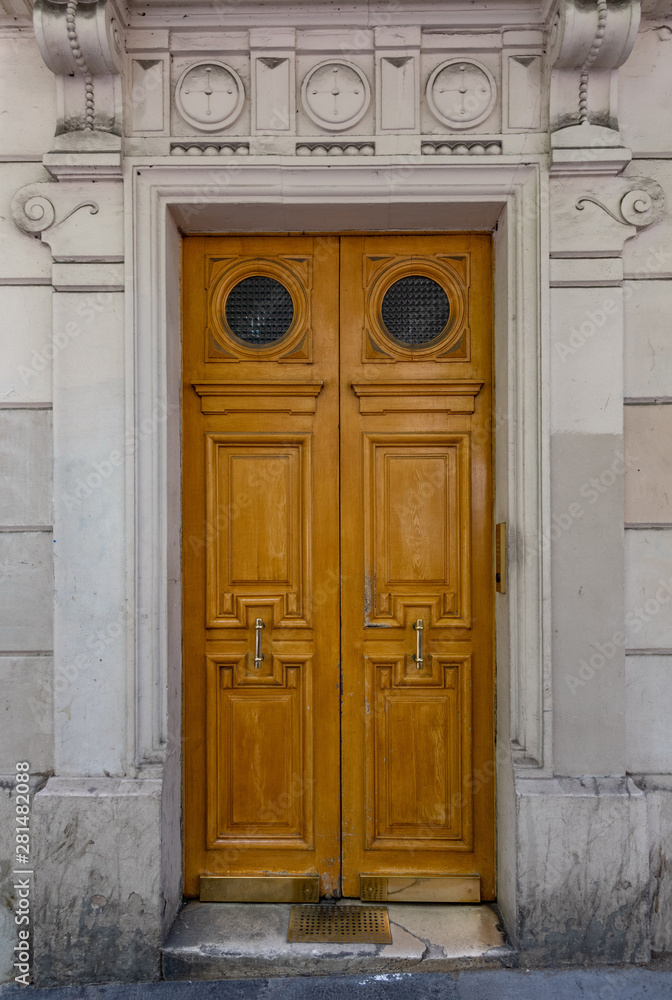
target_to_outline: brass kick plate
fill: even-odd
[[[362,875],[360,877],[360,897],[362,901],[371,902],[381,901],[454,903],[463,902],[480,902],[480,876],[475,875],[423,877]]]
[[[293,877],[281,876],[255,877],[233,876],[211,876],[201,875],[200,880],[200,900],[211,902],[245,902],[294,903],[301,902],[310,903],[319,901],[319,876],[297,876]]]
[[[391,944],[392,940],[387,906],[358,906],[327,904],[320,905],[296,905],[291,907],[287,942],[328,943],[364,943]]]

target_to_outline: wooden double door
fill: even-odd
[[[362,896],[360,876],[416,879],[452,876],[457,890],[451,897],[494,899],[493,551],[491,397],[492,282],[490,237],[468,235],[186,237],[183,258],[183,372],[184,814],[186,894],[198,895],[201,876],[319,876],[321,896]]]

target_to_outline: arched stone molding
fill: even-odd
[[[121,75],[123,60],[123,44],[121,23],[110,0],[36,0],[33,12],[33,21],[37,42],[44,61],[57,78],[58,111],[55,150],[95,151],[119,148],[123,126],[122,113]]]
[[[550,119],[553,146],[566,148],[605,147],[620,147],[614,76],[630,55],[636,38],[640,19],[640,0],[628,0],[616,4],[608,0],[561,0],[552,23],[549,41],[549,60],[551,68]]]

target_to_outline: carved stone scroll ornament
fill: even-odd
[[[659,220],[663,213],[665,200],[664,192],[658,183],[648,178],[639,177],[631,179],[637,186],[627,191],[612,208],[605,200],[592,195],[585,195],[577,200],[576,209],[582,212],[587,204],[592,203],[604,211],[615,221],[624,226],[634,226],[638,228],[645,228]]]
[[[85,263],[112,261],[117,263],[123,259],[124,248],[123,211],[123,186],[115,179],[98,180],[79,180],[71,182],[42,182],[25,186],[15,193],[11,207],[13,221],[23,232],[40,240],[50,247],[55,261]]]
[[[56,135],[62,137],[56,148],[89,150],[112,149],[120,144],[111,137],[122,135],[120,74],[122,69],[123,53],[121,30],[109,0],[36,0],[33,15],[36,38],[45,63],[56,76],[63,113],[57,124]]]
[[[630,55],[636,38],[640,17],[640,0],[561,0],[552,25],[549,41],[549,55],[551,67],[550,122],[554,145],[576,148],[590,146],[620,146],[614,75]]]
[[[661,186],[653,179],[641,176],[621,176],[614,177],[602,176],[591,181],[590,177],[550,180],[552,214],[551,233],[551,253],[556,256],[597,257],[616,256],[621,253],[625,242],[641,230],[654,224],[662,217],[665,206],[665,197]]]

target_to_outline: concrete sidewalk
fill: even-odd
[[[13,1000],[20,995],[27,1000],[34,996],[38,1000],[340,1000],[351,997],[369,1000],[572,1000],[588,998],[594,1000],[672,1000],[672,971],[629,967],[624,969],[522,970],[468,971],[440,974],[395,973],[366,976],[338,976],[242,980],[98,985],[40,990],[8,984],[0,987],[0,1000]]]

